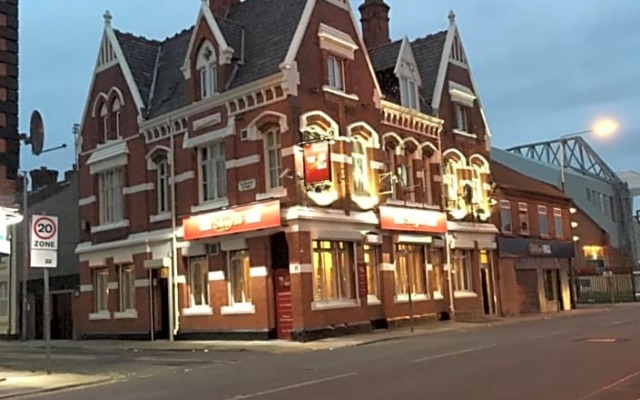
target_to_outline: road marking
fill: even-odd
[[[417,363],[430,361],[445,358],[461,355],[493,348],[498,346],[498,344],[493,344],[484,346],[467,349],[454,352],[446,353],[442,354],[418,359],[411,361],[411,363]]]
[[[316,380],[309,381],[287,386],[246,395],[240,395],[226,399],[229,400],[240,400],[254,398],[295,389],[327,382],[346,378],[357,375],[357,371],[352,373],[349,373],[325,378]]]
[[[627,319],[623,320],[617,321],[611,323],[610,325],[613,326],[625,324],[630,322],[634,322],[636,320],[634,319]]]
[[[579,400],[586,400],[591,399],[618,386],[640,375],[640,370],[635,372],[624,377],[619,380],[608,385],[598,390],[580,398]]]

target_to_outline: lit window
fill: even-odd
[[[529,218],[528,205],[525,203],[518,203],[518,211],[520,228],[519,230],[520,234],[524,235],[528,235],[530,233],[529,222]]]
[[[230,305],[246,303],[251,303],[251,289],[250,266],[250,260],[248,250],[241,250],[239,251],[231,251],[229,257],[229,275]]]
[[[103,104],[100,111],[100,117],[102,121],[102,138],[105,143],[108,140],[109,136],[109,114],[108,109],[106,104]]]
[[[209,44],[202,45],[202,47],[198,57],[197,68],[199,74],[200,84],[200,94],[202,99],[212,96],[218,91],[218,81],[217,58],[215,52]]]
[[[123,185],[122,172],[119,168],[99,173],[99,183],[100,197],[99,201],[100,207],[100,223],[105,224],[114,223],[123,220]]]
[[[380,250],[379,246],[364,245],[364,261],[366,266],[368,295],[373,296],[380,299],[380,284],[379,279],[380,275],[379,264],[379,258]]]
[[[355,299],[354,259],[352,243],[337,241],[313,241],[313,267],[314,300],[319,301],[344,300]]]
[[[192,307],[209,305],[209,291],[208,268],[207,257],[189,258],[189,287],[191,298],[191,305]]]
[[[328,76],[328,86],[340,90],[344,90],[344,82],[343,84],[344,76],[343,61],[338,59],[333,56],[329,56],[327,60]]]
[[[115,99],[113,102],[112,107],[112,111],[114,115],[114,123],[116,138],[120,138],[121,136],[121,104],[119,99]]]
[[[118,270],[119,276],[119,291],[120,299],[119,297],[120,311],[122,312],[130,310],[135,310],[135,270],[133,265],[128,265],[126,266],[120,266]]]
[[[396,285],[396,296],[408,295],[409,291],[413,294],[426,294],[427,284],[425,270],[425,251],[423,246],[407,245],[397,245],[396,252],[396,273],[395,277]]]
[[[454,291],[473,291],[473,286],[471,262],[472,252],[467,250],[460,250],[458,249],[453,251],[452,257],[452,263],[453,281]]]
[[[9,297],[8,282],[0,282],[0,318],[6,318],[8,315],[9,301]]]
[[[548,236],[549,234],[549,228],[547,211],[547,207],[545,206],[538,206],[538,215],[539,223],[540,235],[543,236]]]
[[[364,144],[358,140],[354,140],[352,143],[352,161],[353,183],[354,194],[359,195],[368,195],[367,188],[367,156]]]
[[[391,145],[387,145],[385,148],[386,162],[386,168],[387,174],[384,181],[384,191],[389,197],[389,198],[394,200],[397,199],[397,185],[398,181],[397,172],[396,152],[395,147]]]
[[[417,84],[414,80],[404,77],[400,79],[401,104],[405,107],[418,110],[419,99],[418,94],[418,88]]]
[[[461,105],[456,103],[454,104],[455,122],[455,129],[464,132],[468,132],[467,112],[465,107]]]
[[[277,188],[282,186],[282,160],[281,137],[281,133],[277,128],[266,133],[265,137],[267,158],[268,166],[267,164],[268,178],[268,188],[271,189]]]
[[[553,213],[554,211],[554,222],[555,236],[558,238],[563,238],[564,236],[563,221],[562,214],[562,210],[558,208],[554,208]]]
[[[108,311],[108,268],[99,268],[93,270],[94,299],[94,312],[99,313],[99,312]]]
[[[162,159],[156,163],[157,185],[157,194],[158,214],[170,211],[169,210],[169,174],[168,159]]]
[[[200,149],[201,176],[201,200],[204,202],[217,200],[226,198],[227,194],[226,162],[225,153],[225,144],[221,142],[216,144],[206,147]]]
[[[512,219],[511,210],[511,206],[509,201],[502,200],[500,203],[501,213],[501,231],[505,233],[513,233]]]
[[[432,266],[432,269],[429,273],[428,281],[429,281],[432,290],[441,294],[443,294],[443,289],[445,286],[444,278],[445,279],[443,272],[444,271],[443,260],[443,249],[439,248],[429,248],[429,262]]]

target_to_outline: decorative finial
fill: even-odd
[[[109,10],[106,10],[105,14],[103,16],[105,23],[105,25],[111,25],[111,22],[113,18]]]
[[[456,13],[452,10],[451,9],[448,15],[448,18],[450,22],[451,25],[454,25],[455,23]]]

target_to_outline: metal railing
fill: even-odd
[[[633,275],[629,273],[620,274],[606,273],[602,275],[585,275],[577,277],[577,298],[579,304],[585,304],[626,303],[636,301],[637,291],[638,283],[640,283],[640,275]]]

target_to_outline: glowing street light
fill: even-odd
[[[609,118],[605,118],[595,122],[591,131],[598,137],[604,139],[608,138],[612,136],[618,131],[619,125],[615,120]]]

